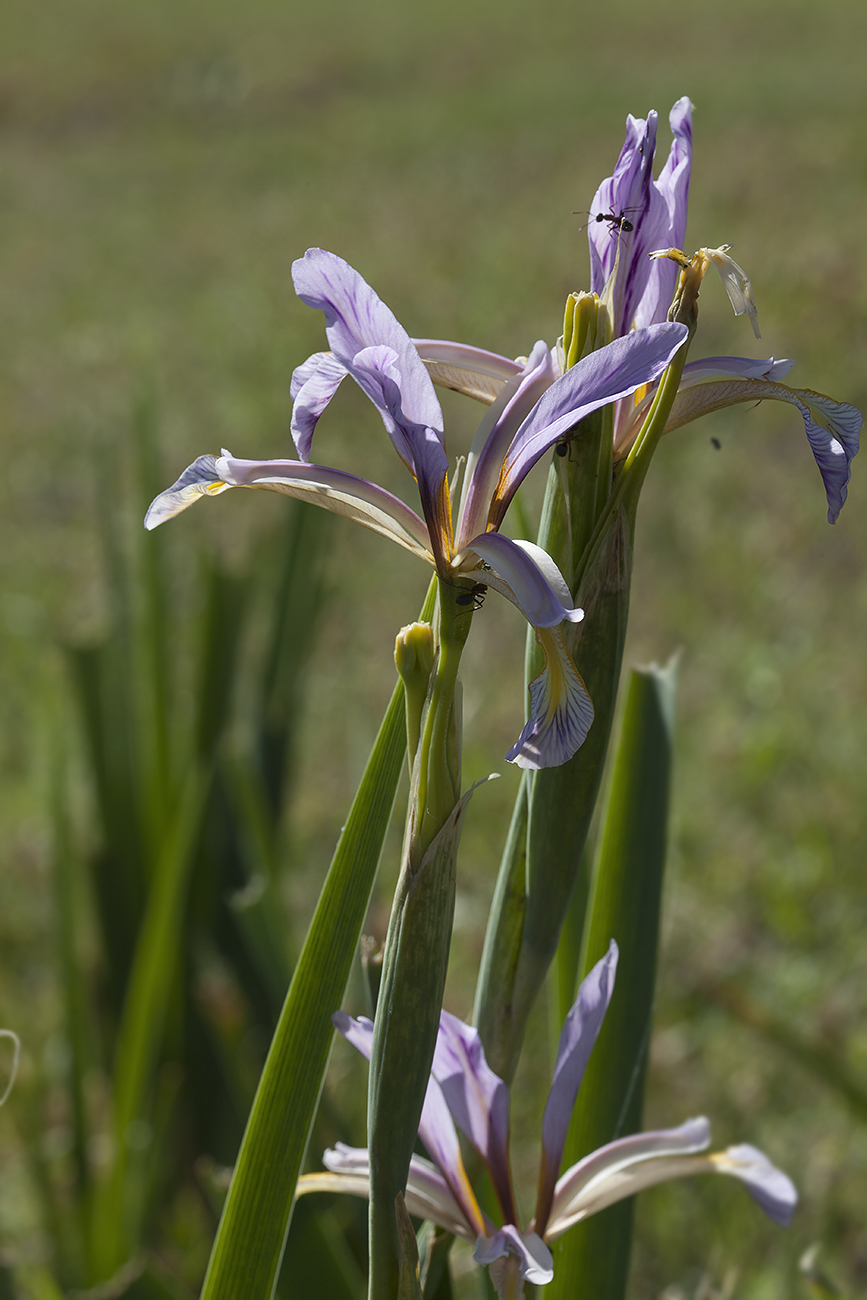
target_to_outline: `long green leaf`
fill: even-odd
[[[620,951],[616,988],[579,1094],[564,1159],[567,1166],[608,1141],[641,1128],[645,1074],[650,1037],[668,820],[675,676],[672,665],[666,671],[653,668],[631,672],[594,879],[581,968],[585,975],[616,938]],[[623,1300],[629,1269],[633,1200],[618,1204],[575,1227],[554,1245],[555,1274],[550,1300],[566,1300],[580,1293],[596,1300]]]
[[[299,959],[262,1074],[218,1230],[202,1292],[202,1300],[239,1300],[243,1295],[265,1300],[273,1294],[291,1216],[293,1199],[325,1073],[333,1035],[330,1016],[341,1004],[382,849],[404,758],[406,736],[402,685],[396,686],[338,845]],[[421,618],[431,617],[435,589],[432,584]]]

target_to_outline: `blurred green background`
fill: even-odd
[[[588,285],[581,215],[620,151],[625,115],[659,109],[664,157],[669,106],[684,93],[695,102],[695,149],[687,248],[729,242],[753,281],[764,339],[758,345],[709,279],[693,355],[795,356],[792,383],[866,405],[864,64],[867,14],[858,4],[730,0],[724,11],[703,2],[565,4],[441,0],[437,7],[325,0],[316,8],[270,0],[7,2],[0,13],[0,258],[5,346],[0,364],[2,627],[0,717],[0,1021],[24,1039],[21,1079],[0,1117],[0,1246],[4,1260],[55,1269],[55,1246],[33,1169],[62,1162],[69,1135],[60,1081],[66,1061],[50,809],[52,773],[63,762],[75,851],[85,858],[96,842],[94,803],[63,645],[91,645],[118,621],[105,554],[147,554],[138,535],[143,484],[167,485],[195,455],[227,445],[239,457],[289,455],[290,371],[323,341],[321,319],[293,298],[290,263],[311,244],[333,249],[359,268],[414,336],[457,338],[515,356],[560,333],[565,294]],[[636,1298],[807,1295],[796,1261],[812,1243],[846,1295],[867,1294],[867,993],[863,713],[867,695],[864,489],[857,460],[850,500],[833,530],[797,413],[767,405],[715,415],[664,442],[643,495],[627,664],[682,654],[675,817],[647,1121],[664,1126],[706,1112],[718,1141],[759,1144],[797,1181],[803,1203],[788,1234],[763,1221],[740,1191],[721,1180],[658,1189],[641,1197],[632,1293]],[[297,948],[393,681],[393,633],[418,612],[428,575],[382,540],[339,520],[324,534],[326,598],[303,681],[292,786],[281,813],[277,884],[289,955]],[[517,775],[501,758],[522,724],[523,624],[492,599],[477,616],[464,664],[467,784],[494,769],[504,778],[476,794],[465,829],[449,1008],[468,1015],[487,909]],[[163,544],[173,612],[167,635],[182,697],[205,600],[201,556],[216,560],[257,593],[239,656],[254,664],[284,543],[285,500],[237,493],[184,515]],[[411,495],[412,486],[366,401],[346,386],[317,434],[319,458]],[[213,1223],[193,1181],[160,1228],[167,1266],[195,1288]],[[531,1198],[546,1067],[524,1074],[512,1124]],[[359,1142],[365,1074],[340,1050],[327,1097],[354,1132],[328,1132]],[[75,957],[85,972],[100,965],[95,923],[82,885]],[[450,451],[466,447],[480,409],[444,395]],[[397,859],[386,861],[368,929],[382,937]],[[243,747],[248,706],[242,670],[224,745]],[[221,965],[205,954],[196,974],[226,1010]],[[143,420],[160,450],[135,469]],[[116,539],[104,547],[108,501],[117,519]],[[262,1042],[247,1036],[244,1061],[261,1060]],[[531,516],[541,494],[543,472],[524,502]]]

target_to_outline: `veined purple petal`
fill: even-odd
[[[665,245],[683,249],[686,229],[692,146],[692,105],[687,97],[682,97],[673,107],[668,117],[673,139],[667,160],[654,186],[666,204],[668,216],[668,228],[662,240]],[[635,312],[634,325],[640,327],[665,320],[673,298],[678,269],[670,259],[651,261],[647,285]]]
[[[592,411],[626,396],[659,376],[686,339],[687,327],[674,323],[666,323],[631,333],[588,355],[549,387],[516,434],[508,451],[490,518],[492,526],[498,527],[515,491],[531,468],[566,432]]]
[[[298,296],[308,305],[325,312],[327,337],[333,354],[376,406],[396,448],[416,478],[435,555],[442,560],[451,540],[445,485],[449,462],[442,442],[443,420],[431,379],[411,339],[388,308],[359,274],[342,259],[321,249],[311,249],[293,264],[293,279]]]
[[[481,575],[484,582],[498,590],[517,607],[534,627],[554,627],[563,621],[578,622],[583,619],[583,611],[572,607],[571,594],[555,563],[545,551],[533,543],[510,539],[499,533],[488,532],[472,539],[464,551],[455,558],[454,569],[460,569],[468,552],[477,555],[491,567]]]
[[[664,190],[653,179],[652,169],[657,136],[657,114],[652,111],[645,120],[628,117],[625,142],[612,177],[602,183],[591,205],[591,216],[610,214],[617,218],[623,212],[634,229],[627,232],[611,221],[591,220],[588,227],[591,267],[591,289],[602,296],[607,284],[611,300],[614,337],[622,337],[637,323],[646,324],[664,320],[670,300],[662,308],[659,299],[662,287],[647,254],[665,244],[672,224],[672,212],[669,205],[674,177],[670,175]],[[679,151],[671,170],[683,163],[685,136],[682,114],[674,114],[679,133],[675,141]],[[689,169],[688,159],[680,174],[688,179]]]
[[[489,405],[498,395],[504,383],[522,370],[522,363],[476,347],[445,340],[412,339],[434,383],[461,393]]]
[[[202,496],[215,496],[228,489],[232,484],[223,481],[216,467],[217,459],[210,454],[199,457],[185,470],[172,486],[158,495],[149,506],[144,523],[146,529],[151,530],[187,508]]]
[[[553,1258],[550,1251],[539,1235],[533,1232],[521,1233],[514,1224],[507,1224],[491,1236],[479,1236],[473,1258],[481,1266],[489,1266],[497,1260],[508,1255],[515,1256],[520,1264],[521,1275],[524,1280],[541,1285],[549,1284],[554,1277]]]
[[[544,670],[530,685],[530,717],[515,744],[506,755],[506,759],[520,767],[533,770],[560,765],[569,760],[584,741],[594,718],[593,705],[584,683],[577,671],[557,628],[536,627],[536,638],[543,650],[546,662]]]
[[[508,1155],[509,1127],[509,1092],[505,1083],[487,1066],[479,1031],[443,1010],[432,1069],[454,1120],[480,1154],[487,1167],[505,1219],[513,1223],[517,1220]]]
[[[293,372],[290,390],[294,402],[291,425],[291,432],[300,459],[305,462],[309,461],[313,435],[317,422],[347,373],[345,366],[331,353],[316,353]]]
[[[554,1240],[575,1223],[647,1186],[675,1177],[712,1170],[711,1157],[697,1157],[694,1153],[704,1151],[710,1143],[710,1125],[704,1117],[690,1120],[675,1129],[643,1133],[616,1140],[591,1153],[565,1172],[557,1183],[545,1234],[546,1240]]]
[[[313,248],[293,263],[292,272],[296,293],[308,306],[325,312],[327,337],[334,356],[352,373],[355,356],[367,347],[385,345],[396,353],[402,381],[403,413],[409,422],[442,431],[442,414],[430,379],[414,344],[394,315],[357,271],[339,257],[322,249]]]
[[[618,958],[618,946],[612,939],[607,954],[592,969],[582,982],[576,1000],[568,1014],[561,1033],[553,1078],[543,1117],[542,1151],[535,1221],[537,1229],[544,1235],[550,1212],[568,1130],[578,1091],[604,1019],[613,992]]]
[[[559,376],[550,351],[544,342],[538,341],[522,369],[506,382],[477,430],[467,461],[464,492],[456,538],[456,550],[467,544],[467,539],[486,530],[506,455],[515,434],[543,394]]]
[[[424,522],[403,502],[377,485],[353,475],[326,467],[294,461],[250,461],[224,455],[215,462],[215,471],[227,486],[256,488],[274,491],[316,504],[353,520],[397,543],[429,563],[434,564],[430,535]]]
[[[419,1135],[429,1154],[434,1161],[473,1236],[485,1230],[484,1221],[464,1168],[456,1129],[441,1089],[435,1078],[431,1077],[428,1084],[419,1127]],[[364,1016],[355,1020],[339,1010],[331,1017],[335,1028],[370,1061],[374,1023]]]
[[[747,1143],[731,1147],[710,1157],[718,1172],[734,1176],[744,1184],[752,1197],[773,1221],[784,1227],[789,1225],[798,1200],[797,1190],[791,1180],[770,1162],[763,1152]]]
[[[846,499],[851,461],[858,452],[862,415],[855,407],[809,390],[800,390],[769,381],[733,378],[727,381],[709,382],[678,392],[666,425],[666,432],[682,426],[711,411],[737,403],[756,402],[764,399],[785,401],[797,407],[803,418],[807,437],[824,483],[828,505],[828,522],[835,523]]]

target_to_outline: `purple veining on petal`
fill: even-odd
[[[729,375],[742,378],[761,379],[778,382],[783,380],[795,364],[794,360],[783,358],[756,359],[737,357],[708,357],[686,363],[679,387],[679,391],[708,380]]]
[[[332,351],[351,373],[355,356],[365,348],[378,345],[389,346],[397,355],[402,382],[403,414],[408,421],[442,431],[442,415],[432,383],[412,341],[391,311],[357,271],[342,259],[324,250],[313,248],[293,263],[293,280],[297,294],[306,304],[325,313],[327,337]]]
[[[613,992],[618,956],[617,944],[612,938],[607,955],[597,963],[581,983],[575,1003],[568,1014],[560,1037],[554,1075],[543,1118],[542,1143],[542,1157],[535,1219],[537,1231],[545,1233],[575,1100]]]
[[[144,525],[147,530],[151,530],[186,509],[203,495],[215,495],[231,486],[223,482],[217,469],[217,458],[211,455],[203,455],[196,459],[169,488],[158,494],[151,503],[145,516]]]
[[[453,1118],[485,1161],[505,1219],[515,1223],[517,1215],[511,1181],[508,1153],[509,1129],[509,1092],[505,1083],[488,1067],[478,1031],[443,1010],[440,1019],[440,1026],[432,1068]]]
[[[311,249],[293,264],[293,278],[298,296],[308,305],[325,311],[326,332],[333,354],[376,405],[393,443],[417,479],[424,514],[438,560],[443,561],[451,527],[445,511],[447,496],[444,489],[449,462],[442,442],[443,419],[433,384],[414,344],[390,310],[352,267],[335,255],[320,249]]]
[[[514,746],[506,753],[506,759],[521,768],[532,770],[562,765],[578,750],[586,738],[594,717],[593,705],[586,687],[567,650],[558,629],[536,627],[536,637],[545,655],[545,668],[530,684],[530,716]]]
[[[796,1188],[788,1176],[772,1164],[765,1154],[747,1143],[728,1148],[711,1158],[719,1170],[738,1178],[745,1186],[753,1198],[773,1221],[784,1227],[789,1226],[798,1201]]]
[[[290,391],[294,401],[291,424],[291,433],[301,461],[309,461],[313,435],[317,423],[347,373],[346,367],[331,353],[318,353],[313,356],[293,373]]]
[[[515,491],[531,468],[566,432],[592,411],[626,396],[659,376],[687,337],[686,326],[666,323],[637,331],[589,354],[549,387],[516,434],[508,451],[491,516],[491,526],[499,526]]]

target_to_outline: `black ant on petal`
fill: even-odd
[[[627,213],[634,212],[637,208],[623,208],[617,215],[613,210],[607,213],[601,212],[596,214],[588,213],[592,222],[600,223],[604,221],[609,223],[609,231],[613,237],[615,230],[624,233],[631,233],[634,229],[634,223],[627,218]]]

